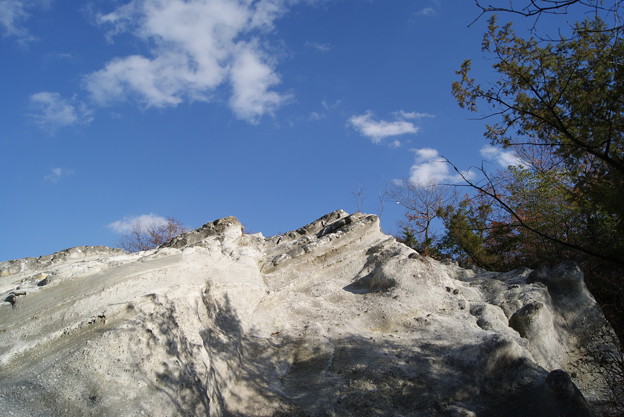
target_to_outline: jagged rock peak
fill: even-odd
[[[230,216],[229,217],[221,218],[205,224],[199,228],[182,234],[176,237],[162,245],[161,248],[169,247],[178,249],[195,245],[203,241],[208,238],[221,237],[240,237],[243,232],[243,227],[239,220],[236,217]]]

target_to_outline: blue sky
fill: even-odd
[[[448,167],[438,161],[442,154],[463,169],[510,155],[485,149],[483,122],[458,107],[449,90],[463,59],[474,58],[476,71],[486,71],[488,64],[479,48],[486,20],[468,26],[479,14],[471,1],[427,0],[117,0],[0,0],[0,36],[1,72],[0,131],[2,203],[0,207],[0,260],[47,254],[78,245],[115,245],[122,230],[141,216],[173,216],[192,229],[222,216],[237,216],[249,230],[269,236],[297,228],[335,209],[382,214],[383,231],[395,233],[403,212],[393,201],[380,202],[380,195],[397,180],[418,181],[427,178],[456,181]]]

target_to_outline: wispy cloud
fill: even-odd
[[[17,0],[0,0],[0,26],[5,36],[22,36],[27,32],[25,28],[23,28],[22,23],[27,17],[28,15],[25,10],[24,2]]]
[[[44,176],[44,180],[53,183],[57,183],[63,179],[74,174],[74,170],[67,168],[55,167],[57,168],[52,168],[48,174]]]
[[[308,121],[318,121],[326,118],[326,114],[324,113],[312,111],[308,117]]]
[[[426,118],[433,118],[436,116],[428,113],[418,112],[407,112],[402,110],[396,113],[396,114],[400,117],[404,119],[411,119],[418,120]]]
[[[283,0],[240,1],[236,0],[133,0],[109,13],[98,16],[99,23],[109,29],[111,36],[124,32],[132,33],[150,47],[148,54],[118,57],[110,61],[101,69],[86,76],[85,85],[94,101],[104,105],[119,101],[132,100],[144,106],[160,108],[174,106],[186,101],[212,101],[219,87],[229,87],[231,94],[228,103],[237,117],[254,123],[262,116],[273,112],[288,99],[289,95],[274,91],[280,82],[275,63],[262,42],[264,35],[270,32],[276,19],[285,13],[290,2]]]
[[[137,229],[145,229],[154,226],[165,226],[169,221],[165,218],[151,213],[149,214],[144,214],[136,216],[127,216],[119,220],[113,222],[108,225],[109,229],[116,233],[123,234]]]
[[[480,151],[482,157],[488,160],[496,162],[503,168],[507,168],[510,166],[523,166],[527,165],[523,161],[515,152],[511,151],[506,151],[500,148],[488,145],[485,145]]]
[[[328,111],[332,111],[337,109],[340,108],[343,103],[342,99],[338,99],[333,102],[328,102],[327,100],[323,100],[322,99],[321,104],[324,109]]]
[[[413,185],[426,185],[434,183],[439,184],[454,184],[462,181],[462,175],[467,178],[472,178],[472,173],[468,171],[462,171],[461,174],[452,172],[452,167],[446,159],[439,155],[438,150],[431,148],[412,149],[415,155],[415,161],[410,170],[409,182]]]
[[[375,120],[373,113],[369,111],[363,114],[353,116],[349,119],[348,123],[362,135],[369,138],[375,143],[379,143],[384,139],[390,137],[408,134],[414,134],[418,133],[420,129],[412,123],[401,119],[391,121],[379,120]]]
[[[25,43],[36,39],[24,25],[30,14],[28,9],[39,8],[44,8],[48,6],[50,0],[0,0],[0,32],[3,36],[16,38],[21,43]]]
[[[27,30],[23,25],[24,20],[28,17],[28,13],[26,11],[26,7],[24,2],[20,0],[0,0],[0,27],[4,36],[13,36],[27,40],[30,36]]]
[[[44,67],[49,67],[55,64],[62,63],[78,63],[81,59],[76,55],[71,53],[63,52],[51,51],[43,55],[42,60]]]
[[[423,7],[421,8],[417,11],[415,13],[416,16],[433,16],[437,15],[437,11],[441,8],[442,4],[441,0],[429,0],[428,3],[430,3],[429,6]]]
[[[328,114],[335,113],[339,110],[342,104],[342,100],[337,100],[333,102],[329,102],[326,100],[322,100],[321,103],[322,110],[314,111],[311,112],[308,117],[308,121],[318,121],[327,118]]]
[[[40,92],[30,96],[30,104],[35,113],[31,113],[36,125],[52,134],[60,128],[81,124],[88,124],[93,120],[92,111],[86,107],[83,103],[75,102],[75,100],[68,100],[61,97],[59,93],[53,92]]]
[[[369,138],[375,143],[380,143],[386,138],[410,134],[417,134],[421,129],[412,122],[405,119],[417,117],[405,117],[418,114],[400,111],[395,113],[395,119],[390,121],[386,120],[376,120],[372,112],[369,111],[363,114],[352,116],[347,123],[362,135]],[[396,138],[390,143],[394,146],[398,146],[400,143]]]
[[[310,48],[317,50],[317,51],[325,53],[325,52],[329,52],[334,47],[330,44],[317,42],[306,42],[305,45]]]
[[[419,16],[429,16],[436,15],[436,11],[434,8],[430,7],[425,7],[416,12],[416,15]]]

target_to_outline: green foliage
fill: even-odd
[[[572,25],[570,36],[547,42],[534,36],[526,39],[517,35],[510,24],[498,26],[495,15],[491,18],[482,44],[483,50],[493,58],[497,79],[481,85],[471,74],[471,61],[465,61],[457,72],[459,80],[452,85],[453,94],[461,107],[477,113],[485,104],[491,124],[486,125],[485,137],[494,145],[513,150],[524,160],[524,166],[493,174],[482,171],[482,181],[466,180],[488,208],[486,219],[469,198],[445,213],[446,234],[442,241],[455,252],[455,256],[483,267],[502,270],[524,265],[531,267],[573,259],[581,265],[587,284],[622,342],[624,338],[624,54],[621,0],[607,2],[597,1],[521,0],[483,5],[476,1],[483,12],[504,11],[524,16],[565,13],[570,6],[586,7],[590,18]],[[613,386],[620,414],[622,409],[621,395],[622,359],[621,351],[616,366],[604,365],[603,371],[616,372],[619,377]],[[608,16],[608,26],[599,16]]]
[[[453,93],[461,106],[475,112],[480,104],[486,104],[498,121],[487,126],[485,134],[492,144],[513,149],[526,161],[526,167],[512,172],[506,177],[497,177],[478,187],[479,191],[494,200],[494,204],[509,216],[508,224],[535,235],[533,244],[551,251],[558,245],[569,251],[576,251],[620,265],[624,264],[624,198],[621,192],[624,188],[624,49],[618,28],[608,29],[599,18],[589,19],[574,25],[571,38],[548,42],[533,38],[524,39],[516,35],[510,24],[499,26],[493,16],[483,40],[483,50],[495,56],[494,70],[499,74],[498,80],[484,87],[470,76],[470,61],[466,61],[459,70],[460,80],[453,84]]]
[[[570,204],[566,201],[567,191],[560,181],[556,181],[557,175],[551,171],[540,173],[517,167],[510,167],[509,171],[499,173],[498,177],[488,183],[491,188],[485,190],[496,196],[499,200],[479,191],[474,197],[467,196],[455,207],[447,207],[443,214],[446,231],[442,244],[448,253],[466,265],[473,265],[492,270],[507,270],[522,266],[533,267],[560,262],[563,252],[572,257],[571,250],[561,247],[560,241],[573,242],[580,245],[584,229],[579,226],[580,213],[574,204]],[[532,232],[538,230],[549,237]],[[501,187],[494,191],[493,186]],[[522,228],[518,219],[523,223]]]
[[[624,48],[618,3],[602,8],[603,2],[595,2],[590,18],[571,26],[570,36],[548,41],[535,37],[523,38],[515,33],[511,24],[499,25],[495,17],[491,18],[483,40],[483,50],[494,58],[495,80],[482,85],[471,75],[471,61],[465,61],[457,72],[459,80],[453,84],[452,91],[460,106],[474,112],[486,108],[486,117],[494,122],[486,125],[485,135],[493,145],[513,150],[524,162],[524,166],[493,174],[482,170],[482,180],[465,179],[489,209],[484,222],[483,211],[466,199],[457,207],[447,211],[445,221],[447,232],[443,240],[456,254],[479,266],[502,270],[522,265],[533,267],[572,259],[581,264],[587,283],[620,337],[624,341],[624,190]],[[535,8],[537,16],[543,11],[540,7],[546,4],[566,8],[567,2],[532,2],[528,9],[499,9],[515,12]],[[612,13],[614,25],[608,26],[599,17],[598,11]]]
[[[495,269],[499,262],[499,256],[485,245],[488,232],[488,216],[491,212],[491,205],[484,201],[476,202],[467,196],[456,207],[449,206],[440,211],[446,229],[446,233],[440,242],[439,246],[441,251],[455,259],[463,266],[476,266],[487,269]]]
[[[514,150],[524,160],[524,165],[491,175],[483,170],[484,178],[480,183],[465,179],[477,192],[476,197],[464,199],[460,204],[442,209],[439,201],[429,203],[420,196],[422,189],[406,205],[406,218],[424,237],[422,241],[466,263],[492,269],[500,269],[522,265],[534,266],[566,259],[591,259],[624,266],[624,127],[624,50],[619,27],[608,27],[597,17],[580,22],[571,27],[571,36],[548,42],[532,37],[526,39],[517,35],[510,24],[500,25],[492,16],[482,43],[483,50],[495,58],[493,67],[498,76],[495,81],[483,85],[471,76],[471,61],[465,61],[458,72],[460,79],[453,84],[453,93],[460,106],[476,112],[485,104],[494,123],[486,125],[485,135],[493,145]],[[429,239],[430,223],[440,214],[447,232],[441,240]]]
[[[401,236],[399,237],[399,241],[409,247],[415,250],[419,246],[414,229],[408,226],[403,226],[401,232]]]
[[[441,258],[443,255],[439,249],[438,241],[434,238],[422,239],[417,238],[420,234],[412,227],[408,225],[401,226],[401,235],[397,237],[398,241],[415,250],[423,255],[435,258]]]
[[[515,167],[505,173],[504,184],[504,194],[507,202],[519,219],[514,219],[511,215],[507,223],[516,229],[516,260],[510,262],[516,266],[520,263],[526,266],[535,267],[541,264],[552,264],[561,261],[562,251],[572,257],[570,246],[562,247],[561,241],[573,247],[581,248],[585,246],[590,246],[590,242],[586,242],[583,236],[586,230],[582,223],[583,213],[573,199],[573,189],[569,181],[569,173],[557,171],[556,169],[538,171],[531,169]],[[532,232],[534,229],[540,233]]]

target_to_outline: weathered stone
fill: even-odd
[[[376,216],[338,211],[282,236],[245,235],[236,218],[219,219],[178,237],[155,250],[131,254],[104,248],[77,248],[42,257],[0,263],[0,356],[0,409],[8,415],[23,416],[147,415],[268,416],[588,416],[607,396],[599,365],[583,353],[588,340],[604,349],[615,349],[608,339],[596,338],[596,329],[610,330],[574,264],[535,271],[522,269],[502,274],[462,269],[451,262],[439,262],[420,255],[381,232]]]

